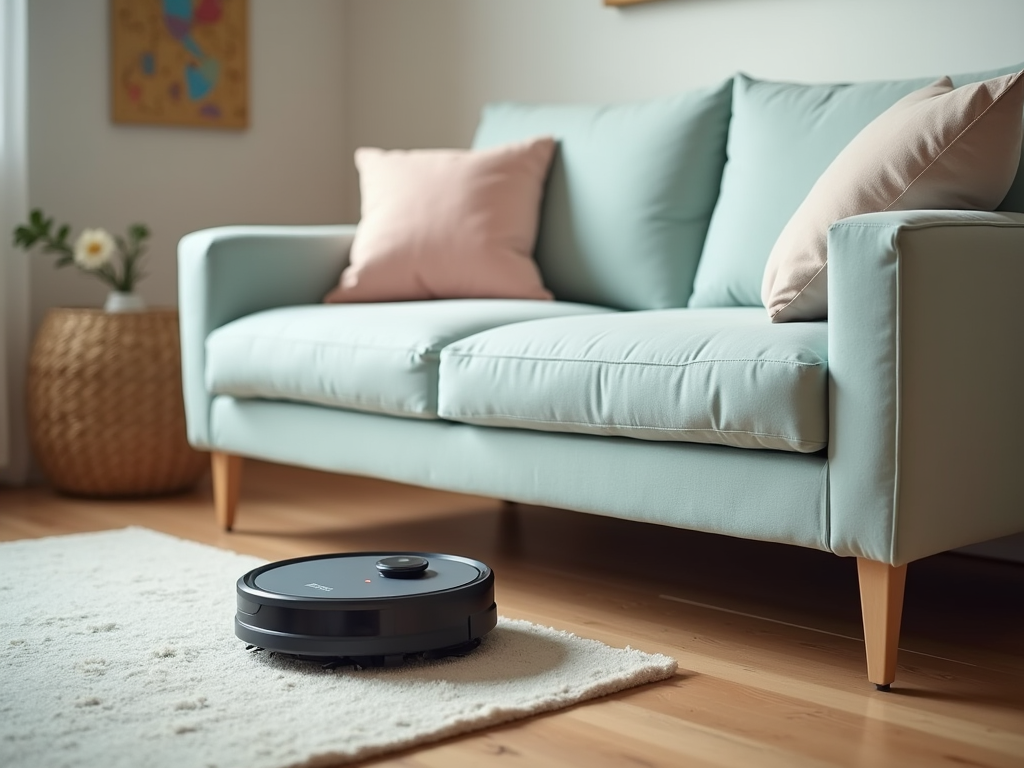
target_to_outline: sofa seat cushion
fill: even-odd
[[[609,311],[603,308],[561,302],[493,299],[301,306],[277,308],[246,316],[212,331],[206,342],[206,384],[210,392],[244,398],[283,399],[416,418],[437,418],[438,351],[450,342],[501,325],[539,318]]]
[[[650,440],[708,443],[747,448],[815,452],[827,444],[827,325],[823,323],[772,324],[763,309],[753,308],[661,310],[546,319],[492,329],[448,345],[441,351],[439,409],[440,418],[482,425],[621,436]]]

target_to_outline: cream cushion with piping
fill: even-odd
[[[936,209],[992,210],[1004,199],[1016,175],[1021,152],[1024,71],[954,89],[947,77],[905,96],[865,127],[828,166],[783,230],[769,256],[762,283],[762,300],[774,322],[823,319],[827,316],[827,231],[836,220],[859,214],[895,210]]]

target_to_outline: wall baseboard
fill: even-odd
[[[957,549],[956,552],[995,559],[1004,560],[1020,563],[1024,563],[1024,534],[1017,534]]]

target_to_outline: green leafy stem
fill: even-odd
[[[59,254],[54,267],[75,266],[85,272],[96,276],[116,291],[131,292],[135,286],[145,275],[141,268],[140,260],[145,252],[144,242],[151,235],[149,230],[144,224],[133,224],[128,228],[127,237],[116,235],[115,240],[121,259],[120,267],[112,260],[95,269],[87,269],[76,263],[74,256],[74,248],[67,239],[71,227],[65,223],[53,232],[53,218],[47,218],[39,208],[31,212],[28,224],[18,226],[14,233],[14,244],[28,250],[40,245],[43,252]]]

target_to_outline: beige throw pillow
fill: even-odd
[[[992,210],[1002,201],[1015,177],[1021,152],[1024,79],[1024,72],[954,88],[946,77],[901,99],[862,130],[831,163],[782,231],[769,256],[762,285],[762,299],[773,322],[824,319],[827,315],[827,229],[837,220],[858,214],[891,210],[940,209]]]

